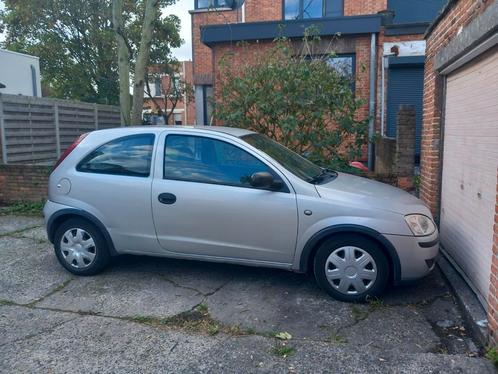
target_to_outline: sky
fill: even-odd
[[[181,20],[181,29],[180,34],[185,43],[179,48],[173,50],[173,54],[179,61],[192,59],[191,27],[191,15],[187,12],[194,8],[194,0],[178,0],[175,4],[164,8],[162,12],[165,15],[174,14],[178,16]],[[4,6],[2,0],[0,0],[0,11]],[[0,34],[0,42],[4,40],[4,35]]]

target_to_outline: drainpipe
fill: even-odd
[[[183,99],[184,113],[184,117],[185,125],[188,125],[188,110],[187,93],[185,88],[184,91]],[[186,70],[186,62],[184,61],[182,62],[183,78],[186,85],[186,75],[187,77]]]
[[[385,83],[385,76],[386,70],[388,67],[388,61],[387,59],[391,56],[396,56],[396,53],[391,52],[386,54],[384,50],[382,57],[382,65],[381,70],[382,68],[381,77],[381,136],[384,137],[386,136],[385,115],[386,110],[385,106],[386,106],[385,100],[386,102]]]
[[[373,139],[375,131],[375,115],[376,93],[375,86],[377,69],[376,65],[376,34],[372,32],[371,37],[370,60],[369,99],[369,115],[370,117],[368,129],[368,169],[373,172],[374,168],[374,156],[375,158]]]

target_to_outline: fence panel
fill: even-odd
[[[46,164],[53,163],[68,146],[82,133],[95,130],[121,126],[120,113],[119,107],[64,100],[0,94],[0,145],[2,152],[0,152],[0,163],[9,164],[17,163]]]

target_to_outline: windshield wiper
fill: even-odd
[[[313,184],[318,184],[324,181],[327,177],[336,178],[338,174],[338,173],[332,170],[324,168],[320,168],[322,169],[320,173],[320,174],[317,175],[309,179],[309,182]]]

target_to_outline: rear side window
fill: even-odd
[[[152,155],[155,135],[151,134],[140,134],[118,138],[103,145],[96,149],[83,159],[77,166],[77,170],[81,172],[142,177],[148,177],[150,173]]]

